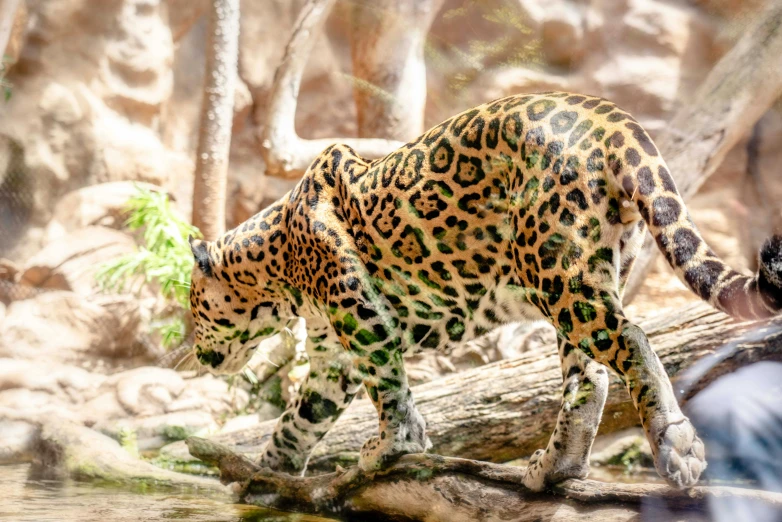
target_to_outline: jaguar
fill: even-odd
[[[458,114],[381,159],[369,161],[344,144],[331,145],[313,160],[298,184],[279,201],[214,241],[190,240],[194,259],[190,299],[195,327],[194,357],[212,373],[235,373],[248,363],[261,340],[280,332],[300,316],[306,319],[309,374],[283,414],[259,461],[262,466],[302,475],[314,445],[326,434],[362,386],[378,411],[379,429],[362,447],[358,465],[368,473],[383,468],[403,454],[427,451],[431,446],[406,376],[402,355],[422,349],[448,349],[510,322],[546,320],[556,328],[563,380],[561,408],[548,446],[532,454],[522,482],[536,492],[564,479],[587,476],[589,455],[606,399],[610,370],[625,383],[650,444],[658,473],[674,487],[695,485],[706,465],[703,443],[680,408],[666,372],[641,328],[623,313],[622,296],[633,263],[648,229],[676,275],[699,297],[731,316],[750,319],[769,317],[782,310],[782,236],[771,236],[760,249],[758,273],[749,277],[731,269],[708,247],[692,220],[661,154],[642,126],[629,113],[601,97],[559,92],[507,96]]]

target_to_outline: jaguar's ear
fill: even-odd
[[[210,277],[212,276],[212,270],[211,261],[208,254],[206,241],[195,239],[191,234],[188,239],[195,260],[201,270],[205,276]]]

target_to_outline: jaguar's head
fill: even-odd
[[[261,341],[279,332],[286,327],[288,321],[280,316],[279,298],[265,281],[260,280],[262,272],[237,255],[224,255],[215,243],[190,238],[190,244],[195,260],[191,281],[190,302],[194,325],[194,357],[213,374],[227,374],[239,372],[250,359]]]

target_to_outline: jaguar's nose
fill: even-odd
[[[212,350],[203,350],[197,347],[196,354],[198,359],[201,364],[205,366],[211,366],[212,368],[216,368],[225,360],[225,355],[219,352]]]

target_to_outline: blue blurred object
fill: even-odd
[[[747,482],[750,487],[782,493],[782,362],[758,362],[719,378],[694,397],[686,406],[685,411],[697,429],[706,446],[708,465],[704,478],[712,481]],[[770,522],[782,521],[782,513],[767,506],[734,498],[719,498],[710,501],[712,519],[719,522],[739,521]]]
[[[782,493],[782,363],[764,361],[747,366],[717,379],[692,398],[685,406],[684,411],[696,428],[706,447],[707,468],[701,480],[716,485],[742,486]],[[756,501],[732,497],[709,499],[709,513],[693,513],[693,518],[700,520],[705,514],[713,522],[782,522],[782,511]],[[641,521],[675,520],[662,499],[648,499],[642,506]],[[729,345],[707,364],[694,370],[693,374],[678,381],[696,382],[715,363],[734,351],[735,345]]]

